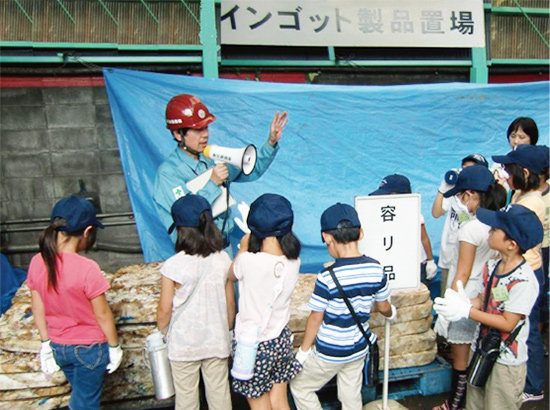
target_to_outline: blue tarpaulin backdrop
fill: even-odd
[[[422,193],[422,210],[435,255],[439,249],[439,240],[444,218],[431,218],[431,205],[442,177],[448,169],[459,167],[461,158],[475,152],[490,156],[509,152],[505,129],[518,116],[531,116],[538,124],[540,133],[539,144],[548,144],[549,126],[549,82],[500,85],[482,85],[459,83],[395,86],[340,86],[266,83],[160,74],[118,69],[105,69],[104,75],[126,181],[146,261],[163,260],[173,254],[173,245],[158,218],[151,194],[157,168],[176,145],[165,125],[164,116],[166,104],[175,94],[188,93],[197,95],[218,118],[210,127],[210,143],[231,147],[242,147],[250,143],[260,146],[266,141],[272,116],[276,110],[288,110],[290,119],[280,143],[281,149],[271,167],[259,181],[231,185],[232,196],[249,203],[265,192],[280,193],[292,202],[295,213],[295,232],[304,245],[302,254],[303,272],[312,272],[329,258],[321,241],[319,219],[323,210],[337,201],[353,204],[355,196],[366,195],[376,189],[382,177],[398,172],[409,177],[414,192]],[[377,234],[364,227],[367,235]]]

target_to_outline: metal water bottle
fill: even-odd
[[[248,331],[241,333],[237,339],[237,343],[233,359],[233,365],[230,373],[236,379],[245,381],[249,380],[253,377],[257,351],[259,343],[257,337],[258,331]]]
[[[167,345],[164,339],[162,332],[156,331],[148,336],[146,339],[146,347],[149,357],[150,369],[151,369],[156,399],[161,400],[167,399],[173,396],[175,393],[171,369],[168,357]]]

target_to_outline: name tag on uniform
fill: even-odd
[[[509,293],[506,287],[504,286],[497,286],[491,290],[492,294],[492,298],[496,301],[501,302],[507,301],[509,298]]]

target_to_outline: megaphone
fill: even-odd
[[[217,163],[228,163],[241,169],[244,175],[249,175],[254,169],[256,162],[257,155],[256,148],[252,143],[244,148],[230,148],[213,145],[209,145],[205,147],[203,154]]]

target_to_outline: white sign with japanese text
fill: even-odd
[[[259,0],[221,0],[221,44],[256,45],[322,46],[386,47],[485,47],[484,9],[482,0],[368,0],[343,1],[339,0],[279,0],[275,1]]]
[[[378,260],[383,267],[393,290],[399,289],[416,288],[420,285],[420,266],[421,224],[420,213],[421,199],[420,194],[363,196],[355,198],[355,207],[364,231],[364,237],[359,243],[359,250],[364,254]]]

